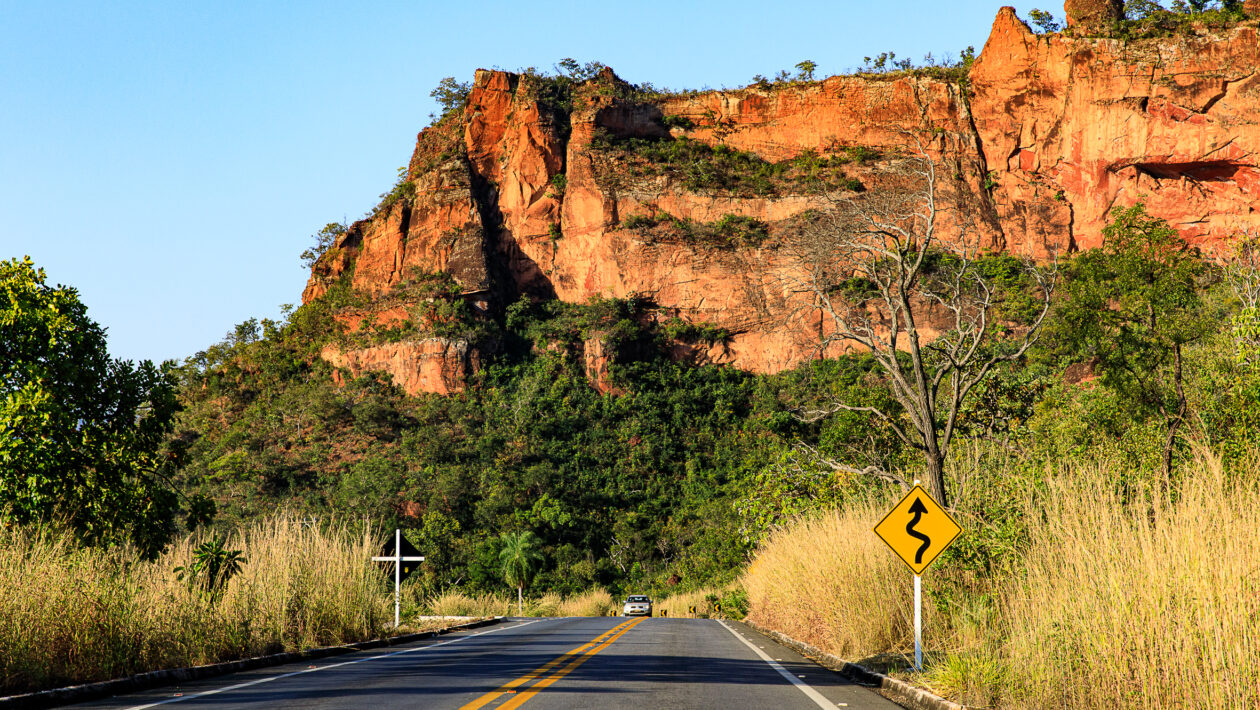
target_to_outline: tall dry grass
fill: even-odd
[[[721,590],[708,587],[694,590],[674,593],[657,601],[655,605],[658,612],[663,610],[672,618],[703,618],[709,616],[709,596],[720,596]],[[691,613],[690,608],[695,608],[697,612]]]
[[[1019,564],[976,595],[987,611],[971,613],[965,600],[925,598],[925,639],[930,651],[928,669],[919,679],[947,695],[982,706],[1016,708],[1260,708],[1260,552],[1252,532],[1260,515],[1260,466],[1250,464],[1228,472],[1211,455],[1201,454],[1181,471],[1171,495],[1119,496],[1116,482],[1126,478],[1121,463],[1053,466],[1044,493],[1021,502],[1030,540]],[[753,619],[844,657],[857,658],[889,652],[904,653],[911,642],[909,573],[870,531],[891,502],[860,504],[805,520],[767,540],[745,575]]]
[[[912,631],[913,610],[909,571],[871,531],[893,501],[875,500],[854,504],[844,511],[829,511],[772,534],[747,569],[743,582],[750,600],[749,619],[841,656],[859,658],[905,648]]]
[[[446,592],[430,600],[427,605],[429,613],[439,616],[507,616],[515,613],[515,600],[502,595],[488,594],[467,594],[456,590]]]
[[[604,616],[619,605],[606,590],[596,588],[567,598],[553,592],[548,592],[538,597],[525,599],[524,616],[539,617],[588,616]],[[515,616],[517,612],[517,601],[514,595],[497,595],[492,593],[468,594],[458,590],[451,590],[432,598],[426,605],[428,613],[440,616]]]
[[[1260,708],[1260,552],[1254,531],[1260,516],[1260,488],[1256,468],[1235,472],[1243,483],[1228,478],[1219,460],[1201,454],[1184,472],[1174,498],[1164,495],[1123,502],[1109,484],[1115,473],[1102,466],[1054,481],[1041,509],[1044,518],[1033,529],[1026,574],[1012,587],[1003,604],[1010,679],[1013,685],[1012,707],[1208,708]]]
[[[620,605],[607,590],[596,588],[565,599],[557,606],[557,615],[582,617],[607,616],[612,612],[620,610]]]
[[[338,525],[313,528],[283,517],[263,522],[228,539],[228,547],[242,550],[247,562],[217,602],[177,580],[173,568],[188,564],[199,538],[185,538],[153,562],[140,561],[131,550],[80,549],[67,535],[45,531],[0,530],[0,695],[74,683],[95,681],[154,669],[201,664],[271,652],[347,642],[382,635],[392,620],[392,599],[369,558],[380,547],[370,534]]]

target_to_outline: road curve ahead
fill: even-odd
[[[436,708],[446,710],[552,710],[563,708],[771,708],[775,710],[814,710],[818,708],[893,709],[899,707],[877,694],[807,660],[737,622],[662,618],[608,618],[515,619],[484,629],[430,639],[413,644],[246,672],[74,706],[78,708],[160,708],[174,710],[245,708],[293,708],[373,710],[400,708]]]

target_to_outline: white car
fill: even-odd
[[[651,599],[647,596],[643,595],[629,595],[623,606],[622,613],[623,616],[635,616],[640,615],[652,617],[653,605]]]

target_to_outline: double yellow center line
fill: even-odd
[[[519,707],[543,689],[555,683],[593,656],[606,648],[636,625],[644,621],[646,617],[624,622],[583,645],[571,650],[546,664],[515,679],[461,707],[460,710],[477,710],[491,703],[501,696],[508,694],[515,695],[511,699],[499,706],[498,710],[508,710]],[[526,690],[519,692],[514,689],[531,683],[535,683]]]

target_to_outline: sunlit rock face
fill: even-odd
[[[407,319],[402,285],[419,273],[448,272],[468,299],[491,311],[519,295],[583,302],[594,296],[651,298],[656,316],[717,325],[733,334],[723,343],[676,345],[677,358],[773,373],[814,357],[824,319],[798,285],[796,265],[785,245],[829,202],[801,181],[783,179],[765,189],[700,185],[676,169],[659,170],[617,147],[629,139],[683,139],[749,153],[779,164],[808,156],[866,156],[845,164],[840,173],[866,191],[900,189],[885,177],[890,164],[908,153],[926,152],[941,166],[942,239],[958,239],[960,221],[981,247],[1040,258],[1098,246],[1109,211],[1141,201],[1205,250],[1219,249],[1241,230],[1260,228],[1256,198],[1260,54],[1255,20],[1217,33],[1122,41],[1084,37],[1085,32],[1036,36],[1008,7],[1000,9],[987,42],[965,81],[921,75],[847,77],[658,97],[637,96],[609,70],[579,86],[568,104],[558,107],[535,76],[479,70],[463,110],[420,133],[406,176],[414,190],[351,228],[314,268],[303,298],[314,299],[343,277],[370,302],[342,320],[357,320],[377,309],[382,323]],[[468,347],[421,336],[404,346],[329,349],[325,358],[353,373],[384,368],[410,392],[456,392],[478,360]],[[669,219],[712,226],[728,215],[759,220],[765,231],[757,240],[724,242],[669,232]],[[1068,1],[1069,23],[1081,25],[1117,16],[1115,1]],[[588,343],[583,352],[594,381],[604,390],[604,354]]]

